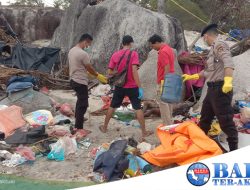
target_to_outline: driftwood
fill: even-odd
[[[202,61],[206,60],[208,54],[207,53],[207,52],[203,53],[200,53],[202,54],[196,53],[192,53],[188,55],[182,55],[178,56],[178,62],[181,64],[189,64],[194,65],[192,64],[198,65],[196,64],[201,65]]]
[[[25,71],[20,69],[12,68],[7,67],[0,65],[0,88],[2,85],[4,86],[12,76],[20,76],[31,75],[39,79],[39,87],[44,87],[44,86],[50,89],[55,89],[53,90],[60,89],[64,89],[66,90],[71,89],[70,84],[70,80],[60,79],[62,78],[56,78],[49,74],[40,72],[38,71]],[[90,80],[88,87],[88,90],[90,90],[99,84],[98,80],[94,79],[96,80]],[[64,77],[67,78],[69,77]]]
[[[250,37],[249,37],[245,39],[244,39],[241,41],[237,43],[230,48],[232,55],[233,56],[237,56],[243,53],[249,49],[250,49]]]
[[[6,67],[4,66],[0,66],[0,84],[7,84],[7,81],[13,76],[20,76],[31,75],[39,79],[39,86],[41,87],[45,86],[51,89],[70,89],[70,85],[69,80],[59,79],[61,78],[55,78],[51,75],[46,73],[44,73],[37,71],[26,71],[19,69]]]
[[[179,63],[182,64],[199,64],[203,61],[201,60],[206,60],[208,54],[206,53],[208,52],[205,52],[201,54],[197,53],[192,53],[186,56],[180,55],[178,58]],[[237,56],[243,53],[249,49],[250,49],[250,37],[247,38],[237,43],[231,47],[230,46],[230,50],[232,54],[232,56]]]
[[[6,34],[4,30],[0,28],[0,41],[2,41],[6,43],[12,44],[16,43],[16,40],[12,37],[11,36]]]

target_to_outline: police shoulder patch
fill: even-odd
[[[217,52],[219,53],[223,52],[225,48],[224,47],[223,45],[219,45],[216,49]]]

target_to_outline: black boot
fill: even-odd
[[[225,149],[222,145],[220,141],[220,139],[219,135],[214,135],[216,136],[208,136],[213,140],[214,140],[221,149],[223,152],[223,153],[227,153],[229,151]]]
[[[230,151],[233,151],[238,149],[238,143],[233,143],[229,142],[228,144],[229,144]]]

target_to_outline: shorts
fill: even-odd
[[[119,108],[122,104],[123,100],[125,96],[128,96],[134,110],[140,110],[141,108],[141,100],[138,98],[139,94],[139,89],[137,88],[127,88],[115,87],[115,88],[111,104],[112,109],[113,108]]]

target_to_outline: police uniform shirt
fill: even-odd
[[[225,73],[225,68],[230,68],[234,69],[234,65],[231,53],[228,44],[222,40],[218,37],[217,39],[212,46],[210,51],[206,62],[204,71],[204,75],[207,80],[207,82],[211,82],[224,81]]]

